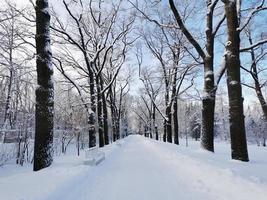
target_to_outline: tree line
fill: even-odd
[[[262,109],[263,128],[266,136],[266,121],[267,117],[265,113],[266,101],[262,92],[265,85],[264,73],[259,75],[259,71],[266,69],[261,65],[265,62],[266,56],[265,45],[267,41],[263,30],[255,27],[257,23],[257,15],[261,15],[266,9],[266,1],[261,1],[246,3],[239,1],[227,1],[212,0],[193,4],[187,1],[181,2],[169,0],[167,5],[163,2],[146,1],[142,4],[136,1],[129,1],[132,6],[138,10],[139,18],[152,25],[148,28],[142,28],[140,34],[144,41],[143,45],[158,62],[153,68],[147,64],[142,64],[142,60],[140,46],[136,54],[139,66],[139,76],[144,86],[141,99],[143,103],[138,105],[148,110],[137,113],[139,119],[144,122],[144,116],[149,116],[151,123],[143,123],[149,127],[148,133],[158,129],[154,122],[154,111],[158,111],[164,122],[163,129],[163,140],[172,143],[179,144],[179,118],[177,118],[178,108],[177,99],[185,101],[189,98],[198,98],[198,101],[202,101],[201,112],[201,146],[208,151],[214,152],[214,144],[216,119],[215,110],[217,93],[219,84],[225,75],[228,94],[228,101],[229,129],[231,144],[232,159],[248,161],[247,144],[242,92],[242,85],[254,90]],[[203,95],[199,95],[199,91],[192,91],[199,79],[195,77],[202,66],[202,79],[204,83]],[[222,60],[219,67],[215,60],[219,54]],[[164,95],[158,95],[158,88],[163,86]],[[246,80],[249,73],[254,80],[248,84]],[[257,51],[259,60],[253,54]],[[155,138],[158,139],[158,133],[154,132]],[[250,59],[246,59],[248,54],[252,55]],[[161,97],[165,100],[155,100]],[[204,8],[206,13],[201,13]],[[161,110],[165,108],[165,114]],[[148,127],[144,127],[145,133]],[[265,144],[265,138],[262,143]]]
[[[249,2],[222,0],[201,1],[195,4],[188,1],[143,1],[119,0],[112,3],[105,1],[86,1],[64,0],[54,3],[47,0],[37,0],[26,6],[20,7],[9,1],[4,2],[5,7],[0,13],[1,56],[0,60],[1,70],[0,78],[1,98],[1,142],[16,144],[12,151],[17,163],[23,165],[24,161],[33,162],[35,171],[50,166],[57,151],[65,153],[70,144],[75,143],[78,156],[83,148],[102,147],[134,132],[166,142],[178,144],[181,137],[201,139],[201,147],[214,153],[214,138],[219,135],[231,140],[232,158],[248,162],[247,141],[246,131],[255,138],[262,139],[265,146],[266,135],[252,134],[256,131],[255,120],[262,124],[261,129],[266,133],[267,107],[265,95],[266,81],[264,64],[266,60],[266,34],[263,29],[265,23],[259,19],[267,8],[264,0]],[[250,113],[245,119],[245,112],[251,113],[250,108],[245,111],[243,106],[242,87],[254,90],[262,114],[260,120]],[[227,93],[218,87],[225,81],[227,86]],[[1,152],[1,160],[8,160],[9,156]],[[220,101],[229,102],[219,106]],[[134,88],[136,92],[128,92]]]

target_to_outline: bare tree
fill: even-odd
[[[83,100],[83,104],[88,108],[89,143],[89,147],[96,146],[96,133],[98,132],[100,141],[98,145],[102,146],[108,143],[107,117],[106,96],[105,94],[113,84],[121,68],[124,63],[128,47],[133,42],[128,40],[128,34],[131,30],[134,19],[117,20],[121,4],[120,0],[116,5],[109,7],[105,3],[101,1],[97,3],[90,1],[86,3],[72,1],[68,2],[63,0],[63,5],[70,20],[67,23],[55,14],[55,21],[52,26],[55,36],[59,38],[58,47],[59,51],[58,56],[66,65],[61,65],[60,70],[68,81],[75,86],[81,96],[89,93],[89,103]],[[113,62],[113,66],[111,77],[105,74],[106,69]],[[66,71],[72,69],[76,76],[69,75]],[[110,10],[110,14],[104,14],[105,8]],[[98,130],[95,126],[98,121]],[[77,30],[77,35],[73,30]],[[73,48],[70,51],[68,47]],[[72,26],[69,28],[68,24]]]
[[[255,90],[256,95],[261,106],[262,111],[264,120],[266,125],[267,125],[267,103],[265,97],[264,99],[263,89],[266,85],[266,80],[262,79],[262,72],[264,71],[265,67],[261,67],[261,62],[265,59],[267,54],[266,49],[263,45],[259,48],[252,48],[248,53],[250,54],[251,60],[250,64],[248,67],[242,66],[241,67],[244,71],[250,74],[253,80],[254,84],[242,83],[245,86],[254,90]],[[252,34],[250,27],[248,27],[246,31],[245,31],[250,45],[253,45],[253,41]],[[266,146],[266,133],[263,133],[263,146]],[[262,38],[262,33],[261,36]]]
[[[220,79],[215,80],[214,75],[214,41],[217,33],[220,27],[225,19],[225,16],[222,17],[215,26],[213,25],[214,11],[219,1],[220,0],[213,0],[215,1],[210,0],[206,1],[207,10],[206,21],[206,41],[205,45],[206,49],[206,53],[202,48],[199,42],[195,39],[193,35],[187,28],[181,17],[181,15],[175,5],[174,0],[169,0],[169,4],[178,25],[183,33],[187,39],[195,49],[201,59],[204,66],[204,93],[202,103],[202,134],[201,143],[203,148],[209,151],[214,151],[214,121],[215,101],[217,86],[216,86]],[[222,72],[218,77],[221,77],[224,71],[223,69]]]
[[[6,86],[3,91],[4,92],[3,97],[5,97],[5,106],[4,111],[3,124],[1,128],[4,130],[12,129],[14,130],[16,125],[17,117],[20,108],[20,104],[19,99],[22,94],[25,90],[21,89],[26,81],[26,76],[32,72],[27,65],[29,61],[33,58],[31,54],[31,50],[22,38],[28,38],[29,31],[27,30],[28,24],[22,22],[21,16],[11,4],[6,4],[6,11],[2,13],[7,19],[0,23],[0,40],[1,44],[0,48],[0,52],[1,78],[5,82]],[[3,136],[3,142],[5,139],[5,130]]]
[[[157,111],[156,107],[159,107],[156,104],[157,99],[162,88],[162,79],[157,77],[157,73],[156,70],[149,70],[147,66],[147,69],[139,69],[141,74],[139,75],[143,83],[145,88],[144,92],[142,92],[141,98],[143,101],[147,110],[148,115],[144,115],[149,118],[144,122],[146,122],[148,127],[149,127],[149,132],[151,139],[153,136],[157,140],[159,140],[158,127],[157,123],[156,122],[156,117]],[[145,97],[146,94],[148,97],[148,101]]]

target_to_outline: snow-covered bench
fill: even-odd
[[[122,142],[118,140],[117,142],[116,140],[116,144],[119,148],[120,147],[122,146]]]
[[[105,158],[105,153],[98,148],[96,147],[88,149],[85,150],[85,157],[84,164],[87,165],[93,166],[97,165],[102,162]]]
[[[115,143],[116,146],[118,147],[122,147],[124,145],[125,141],[121,139],[119,141],[118,139]]]

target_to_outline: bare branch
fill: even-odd
[[[172,11],[176,20],[181,30],[184,34],[190,43],[194,46],[196,50],[202,58],[204,61],[206,56],[205,53],[199,44],[195,39],[191,33],[188,30],[183,22],[177,9],[175,5],[173,0],[169,0],[169,3]]]
[[[248,25],[255,14],[261,11],[266,10],[267,10],[267,7],[264,7],[265,0],[262,0],[260,4],[254,8],[250,14],[242,27],[240,28],[239,29],[240,32],[244,30],[244,28]]]
[[[261,40],[256,43],[244,48],[240,49],[240,52],[243,52],[251,50],[257,47],[266,43],[267,43],[267,39],[262,39],[264,40]]]

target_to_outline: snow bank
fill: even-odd
[[[11,164],[5,165],[0,168],[0,200],[41,200],[46,199],[60,188],[65,188],[67,184],[71,189],[66,192],[70,192],[73,187],[76,187],[77,180],[82,179],[91,171],[92,167],[83,164],[85,157],[83,150],[80,157],[75,155],[56,157],[54,162],[51,167],[45,169],[37,172],[32,172],[32,165],[28,164],[23,167],[17,165]],[[102,149],[108,157],[114,150],[118,148],[115,144],[108,146]],[[56,199],[60,200],[62,198],[51,198],[56,200]]]

